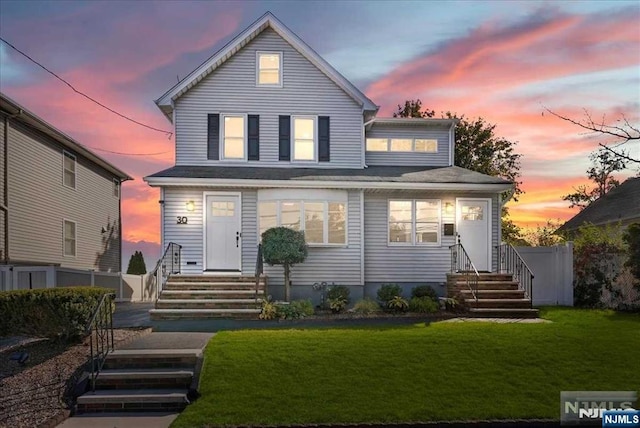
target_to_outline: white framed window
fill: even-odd
[[[77,239],[77,231],[76,222],[64,219],[63,222],[63,255],[66,257],[76,257]]]
[[[436,139],[414,138],[366,138],[366,151],[373,152],[407,152],[430,153],[437,153],[438,149],[438,142]]]
[[[276,201],[262,201],[258,203],[259,233],[259,240],[263,232],[273,227],[281,226],[304,231],[306,241],[310,246],[327,245],[342,246],[346,245],[346,227],[347,221],[345,201],[292,200],[280,200]]]
[[[303,161],[312,162],[317,160],[317,135],[316,116],[292,116],[292,157],[292,161]]]
[[[114,178],[113,181],[113,195],[118,198],[120,197],[120,189],[121,183],[119,179]]]
[[[282,52],[264,52],[258,51],[256,54],[256,80],[258,86],[267,86],[282,87]]]
[[[441,232],[441,200],[419,199],[388,200],[388,243],[391,245],[439,245]]]
[[[221,139],[221,158],[228,160],[246,160],[246,116],[244,115],[222,114]]]
[[[76,189],[76,167],[77,165],[76,156],[66,151],[63,151],[63,185],[72,189]]]

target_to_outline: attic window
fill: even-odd
[[[260,86],[271,86],[282,87],[282,52],[257,52],[257,84]]]

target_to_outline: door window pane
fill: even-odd
[[[235,206],[235,202],[225,201],[216,201],[211,203],[211,215],[218,217],[230,217],[234,216]]]
[[[305,238],[308,243],[323,243],[324,239],[324,203],[308,202],[304,202],[305,214]]]
[[[461,210],[462,220],[469,221],[483,221],[483,207],[479,206],[465,206],[463,205]]]

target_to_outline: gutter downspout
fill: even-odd
[[[449,132],[450,144],[450,157],[449,161],[450,165],[448,166],[454,166],[455,164],[455,129],[456,123],[455,121],[451,124]]]
[[[362,162],[363,168],[367,168],[366,161],[366,126],[376,121],[375,116],[374,118],[368,121],[363,123],[362,132],[362,146],[361,144],[362,150]],[[363,118],[364,116],[364,111],[363,113]]]

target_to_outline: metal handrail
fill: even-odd
[[[169,242],[166,247],[162,257],[158,261],[150,274],[156,278],[156,283],[157,289],[155,299],[157,301],[164,286],[170,275],[180,273],[181,265],[181,250],[182,246],[173,242]]]
[[[112,306],[115,297],[115,293],[107,293],[102,296],[97,307],[92,316],[85,330],[85,334],[89,336],[90,342],[90,358],[89,360],[91,372],[91,389],[95,392],[96,380],[106,360],[108,353],[114,351],[114,344]]]
[[[531,270],[516,249],[511,244],[503,243],[503,244],[496,246],[498,254],[498,268],[499,272],[505,272],[513,275],[514,280],[518,283],[519,289],[523,290],[526,298],[530,300],[531,307],[533,307],[533,297],[532,293],[533,289],[533,282],[534,276]]]
[[[466,285],[470,291],[475,302],[478,303],[478,290],[479,274],[464,247],[459,241],[458,243],[449,247],[451,254],[451,273],[460,273],[464,275]]]
[[[255,294],[256,304],[258,299],[260,281],[262,276],[264,272],[263,250],[261,242],[258,246],[255,271],[255,279],[256,283]],[[266,289],[265,292],[266,295]]]

